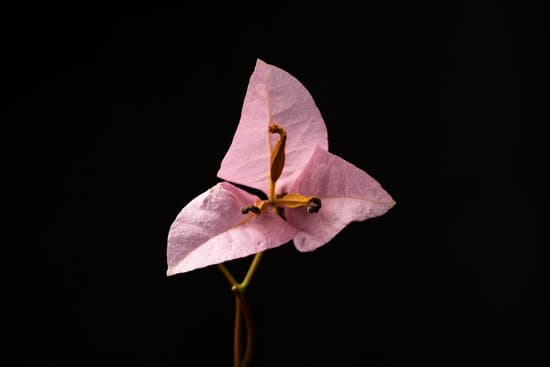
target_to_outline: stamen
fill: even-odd
[[[284,207],[289,208],[297,208],[306,207],[307,213],[317,213],[320,209],[322,204],[320,199],[318,197],[308,196],[304,196],[300,194],[293,193],[278,195],[274,202],[276,206]]]

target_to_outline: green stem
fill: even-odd
[[[258,252],[255,256],[242,283],[239,285],[243,292],[248,286],[256,271],[258,267],[260,261],[263,255],[263,252]]]
[[[232,287],[238,285],[238,283],[236,280],[223,263],[219,263],[218,265],[217,263],[218,268],[220,269],[222,273],[226,278]]]

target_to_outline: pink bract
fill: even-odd
[[[326,126],[317,107],[308,91],[298,80],[286,72],[276,67],[257,60],[255,69],[250,79],[242,109],[241,118],[231,145],[222,162],[217,176],[221,179],[259,189],[268,193],[270,157],[268,127],[270,123],[276,123],[285,129],[288,135],[286,146],[286,161],[283,172],[277,183],[282,191],[299,175],[316,147],[328,150],[328,138]]]
[[[350,222],[363,220],[382,215],[392,207],[395,203],[389,194],[383,189],[379,183],[365,172],[352,164],[329,152],[317,148],[312,157],[290,190],[308,196],[314,195],[320,198],[322,202],[322,209],[313,216],[300,208],[287,210],[287,221],[300,231],[294,238],[294,244],[299,251],[311,251],[327,243]]]
[[[179,214],[170,229],[168,240],[168,275],[180,273],[192,270],[196,268],[219,263],[233,259],[247,256],[282,244],[291,240],[298,231],[272,212],[247,220],[241,212],[241,208],[256,201],[257,197],[228,183],[222,182],[213,187],[190,202]]]
[[[328,151],[327,130],[320,113],[309,93],[299,81],[283,70],[258,60],[247,90],[239,124],[231,145],[222,162],[218,175],[222,179],[254,188],[267,193],[270,186],[270,170],[271,150],[275,143],[267,128],[272,124],[276,124],[287,131],[285,166],[276,184],[276,194],[293,193],[319,198],[323,204],[317,213],[310,213],[303,207],[284,209],[285,220],[273,210],[266,210],[258,214],[242,214],[241,209],[256,203],[259,198],[227,182],[219,183],[190,202],[178,215],[170,228],[167,251],[168,275],[180,273],[250,255],[282,245],[293,240],[298,251],[311,251],[327,243],[350,222],[361,221],[384,214],[396,203],[375,179],[359,168]]]

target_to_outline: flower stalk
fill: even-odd
[[[223,263],[218,264],[218,267],[229,283],[232,291],[235,297],[235,311],[234,332],[233,355],[233,367],[247,367],[250,362],[253,350],[254,333],[253,322],[249,306],[245,296],[245,292],[256,272],[261,259],[264,253],[259,251],[255,256],[242,282],[238,283],[235,278]],[[244,352],[244,358],[242,352],[241,342],[243,338],[241,325],[244,320],[246,342]]]
[[[167,256],[169,276],[216,264],[229,283],[235,299],[234,350],[233,367],[248,367],[253,349],[253,325],[250,310],[245,295],[261,259],[263,251],[280,246],[292,240],[298,251],[305,252],[312,251],[327,243],[349,223],[382,215],[396,203],[379,183],[361,169],[328,151],[328,140],[326,126],[310,94],[298,80],[283,70],[258,60],[247,90],[238,129],[218,171],[218,177],[224,180],[197,197],[184,207],[171,225],[168,239]],[[223,262],[247,256],[256,254],[242,282],[238,281],[225,266]],[[268,197],[262,200],[258,196],[240,188],[230,182],[262,191]],[[227,241],[238,242],[238,246],[227,246]],[[261,129],[261,124],[265,124],[266,130]],[[268,178],[265,171],[269,167]]]

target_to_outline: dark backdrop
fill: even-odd
[[[32,358],[54,365],[81,365],[119,359],[122,365],[148,361],[148,365],[231,366],[233,298],[224,278],[214,266],[167,279],[165,247],[168,228],[182,206],[217,182],[216,173],[236,129],[247,84],[257,57],[295,75],[313,95],[327,124],[331,150],[372,174],[392,195],[398,204],[385,216],[349,226],[329,244],[312,253],[298,253],[290,243],[267,253],[248,294],[256,326],[255,366],[449,366],[532,365],[542,341],[534,336],[543,309],[538,208],[541,186],[536,179],[538,121],[542,120],[542,86],[545,19],[543,6],[472,2],[414,1],[403,4],[374,2],[356,8],[341,2],[305,4],[290,1],[167,6],[117,5],[9,5],[2,13],[4,114],[2,126],[3,195],[6,233],[3,242],[3,348],[22,362]],[[249,257],[227,264],[236,274],[245,272]]]

